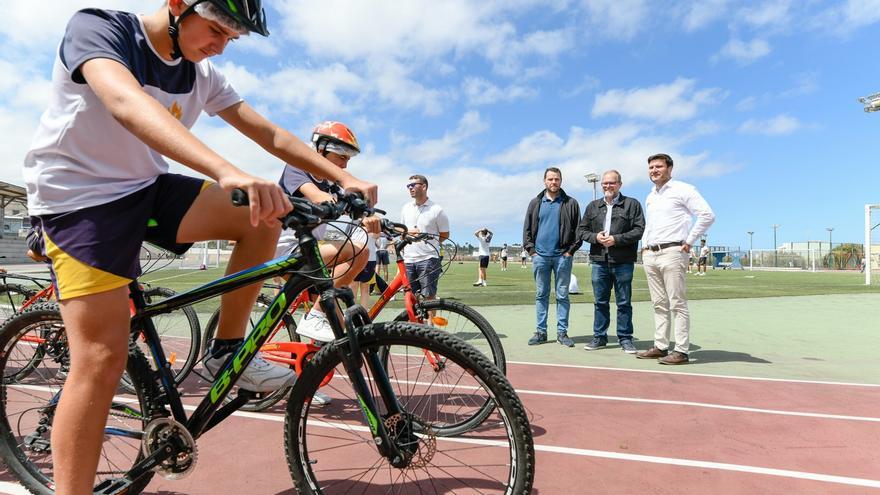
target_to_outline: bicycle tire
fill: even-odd
[[[417,314],[428,312],[443,313],[462,316],[454,322],[451,318],[447,318],[445,324],[437,324],[420,320],[412,323],[426,323],[448,333],[455,335],[479,350],[504,373],[506,373],[506,358],[503,347],[495,329],[481,314],[471,307],[456,301],[444,299],[423,300],[416,303],[415,309]],[[396,317],[394,321],[410,321],[408,313],[404,310]]]
[[[485,318],[472,308],[456,301],[440,299],[420,301],[416,306],[416,314],[423,314],[429,311],[433,314],[432,320],[440,318],[442,324],[434,327],[460,338],[469,344],[473,346],[496,365],[502,373],[506,373],[506,361],[502,345],[494,329]],[[464,419],[457,424],[447,424],[434,426],[439,434],[445,436],[453,436],[478,426],[492,413],[493,403],[488,397],[482,406],[474,411],[472,416]],[[380,349],[380,360],[387,365],[389,349]],[[394,321],[408,321],[408,313],[404,310]],[[424,319],[420,319],[417,323],[423,323]]]
[[[240,410],[251,412],[261,412],[273,406],[289,394],[290,386],[268,393],[262,394],[257,398],[251,400],[241,406]],[[300,338],[296,331],[296,322],[289,312],[282,317],[281,323],[282,327],[278,331],[272,340],[278,341],[300,342]],[[252,330],[257,322],[272,302],[272,298],[262,292],[258,297],[249,319],[249,330]],[[219,309],[213,313],[206,326],[202,346],[206,355],[210,350],[210,343],[214,338],[219,320]],[[229,402],[235,394],[230,393],[224,400],[224,404]]]
[[[37,291],[19,284],[2,284],[0,287],[0,324],[4,323],[15,314],[20,311],[23,303],[35,295]]]
[[[397,469],[380,455],[358,404],[362,399],[355,396],[340,361],[349,344],[346,338],[328,343],[313,359],[293,387],[285,416],[285,451],[289,469],[298,494],[311,495],[357,492],[404,493],[457,493],[466,492],[520,494],[530,494],[534,477],[534,445],[525,409],[504,375],[479,351],[450,334],[420,325],[403,322],[386,322],[367,325],[357,330],[361,352],[367,357],[385,347],[409,349],[404,355],[394,352],[387,368],[390,382],[405,415],[378,418],[390,428],[389,433],[406,454],[410,464]],[[428,415],[446,415],[442,408],[460,409],[466,395],[484,393],[495,403],[493,419],[456,437],[440,437],[429,425],[438,423]],[[330,406],[312,407],[310,399],[330,371],[335,377],[323,388],[334,398]],[[443,374],[455,375],[442,378],[434,368],[426,367],[423,349],[429,349],[444,359]],[[362,367],[367,383],[381,410],[385,410],[369,367]],[[435,386],[444,390],[430,390]]]
[[[202,336],[201,328],[197,313],[191,304],[174,309],[169,313],[158,315],[151,318],[162,343],[164,353],[173,370],[175,384],[181,385],[193,369],[200,355]],[[143,291],[145,299],[148,303],[169,298],[177,293],[173,290],[162,287],[149,287]],[[149,349],[144,343],[142,336],[132,334],[132,339],[137,341],[142,353],[146,356],[149,363],[154,363]],[[122,385],[130,392],[134,391],[127,374],[123,374]],[[184,356],[183,362],[176,358],[179,354]]]
[[[61,374],[62,362],[59,356],[52,357],[50,353],[44,353],[45,359],[41,362],[36,371],[19,380],[0,385],[0,457],[18,481],[30,492],[39,495],[54,494],[52,475],[52,457],[50,439],[56,397],[60,394],[66,379],[66,373]],[[159,395],[147,360],[136,345],[130,345],[126,369],[137,392],[136,396],[125,397],[108,417],[108,427],[142,432],[146,424],[161,411],[156,405]],[[39,303],[18,314],[0,329],[0,368],[4,373],[19,365],[17,348],[24,337],[47,325],[61,326],[60,315],[56,303]],[[140,439],[109,433],[104,438],[96,483],[112,474],[121,475],[143,456]],[[154,473],[150,472],[130,486],[127,493],[136,494],[146,487]],[[134,409],[134,405],[127,402],[138,404],[139,410]]]

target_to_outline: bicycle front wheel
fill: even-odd
[[[4,378],[0,388],[0,457],[18,481],[34,494],[47,495],[54,493],[52,448],[51,441],[55,411],[67,377],[68,356],[66,343],[58,343],[64,336],[63,325],[56,303],[42,303],[30,307],[7,322],[0,330],[0,365]],[[155,395],[155,386],[148,380],[151,375],[147,362],[136,346],[130,346],[127,370],[138,393],[130,396],[119,390],[107,420],[95,484],[108,479],[122,476],[141,456],[141,436],[149,418],[139,411],[148,411]],[[153,473],[149,473],[131,486],[127,493],[137,494],[148,484]],[[42,357],[37,364],[32,361],[35,355]],[[31,368],[27,373],[19,372],[25,368]]]
[[[382,378],[373,375],[369,366],[362,367],[371,394],[381,409],[380,416],[369,421],[381,421],[406,459],[405,465],[394,466],[378,452],[362,409],[339,359],[349,343],[344,339],[328,343],[314,358],[293,387],[285,418],[285,447],[288,463],[297,491],[302,494],[370,493],[440,493],[529,494],[534,474],[534,446],[525,409],[504,375],[477,350],[445,332],[412,323],[390,322],[367,325],[357,331],[360,347],[366,358],[386,347],[391,349],[386,368],[391,387],[401,408],[402,413],[388,414],[376,384]],[[442,437],[433,425],[456,424],[470,417],[487,401],[492,401],[491,416],[477,426],[456,437]],[[331,404],[317,408],[311,406],[311,398],[332,371],[333,377],[321,390],[332,398]]]

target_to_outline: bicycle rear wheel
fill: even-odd
[[[270,408],[289,394],[289,387],[260,395],[256,398],[245,403],[240,409],[251,412],[259,412]],[[267,342],[300,342],[300,338],[296,331],[296,323],[292,315],[288,313],[283,316],[280,324]],[[248,332],[253,329],[272,302],[272,298],[261,292],[250,314]],[[206,327],[202,344],[206,355],[210,350],[210,343],[214,339],[219,321],[219,309],[212,314]],[[229,402],[235,394],[234,392],[226,396],[225,402]],[[271,356],[263,356],[272,361]]]
[[[22,304],[36,294],[36,291],[18,284],[4,284],[0,286],[0,324],[5,322],[21,309]]]
[[[404,413],[392,416],[382,412],[380,419],[407,459],[406,467],[396,468],[379,455],[363,413],[340,360],[341,351],[347,348],[347,338],[328,343],[314,358],[293,387],[285,418],[285,449],[289,468],[297,490],[302,494],[371,493],[480,493],[529,494],[534,474],[534,448],[526,412],[515,392],[502,373],[477,350],[445,332],[409,323],[392,322],[368,325],[358,330],[360,347],[365,357],[386,347],[392,348],[387,366],[390,383]],[[454,437],[441,437],[432,425],[457,424],[472,416],[487,400],[492,402],[491,416],[480,425]],[[329,372],[334,372],[333,379],[320,390],[334,398],[330,406],[312,408],[310,399]],[[381,410],[384,404],[376,387],[376,378],[366,366],[361,369]],[[432,362],[426,358],[425,348],[439,360]]]
[[[503,374],[506,370],[506,362],[503,348],[495,331],[489,322],[475,310],[461,303],[441,299],[420,301],[416,306],[417,323],[421,323],[458,337],[473,346],[496,365]],[[472,407],[470,416],[458,416],[456,421],[445,421],[441,424],[432,425],[440,436],[456,435],[478,426],[491,414],[494,402],[487,398],[480,407]],[[382,362],[387,364],[389,352],[396,352],[392,349],[384,348],[379,351]],[[396,321],[408,321],[408,315],[405,311],[397,317]]]
[[[417,303],[415,309],[417,319],[414,323],[425,324],[456,336],[474,347],[481,352],[489,359],[504,373],[506,372],[506,359],[503,348],[497,333],[489,322],[481,314],[471,307],[459,302],[445,299],[423,300]],[[403,311],[396,317],[394,321],[410,321],[407,311]]]
[[[63,327],[56,303],[41,303],[28,308],[0,328],[0,368],[5,378],[0,388],[0,457],[18,481],[34,494],[45,495],[54,494],[51,441],[54,415],[67,375],[64,365],[64,356],[47,349],[35,353],[35,347],[47,346],[45,336],[51,334],[63,335]],[[148,382],[151,373],[145,358],[136,346],[130,346],[127,371],[138,394],[132,395],[119,390],[107,421],[96,483],[123,475],[141,456],[141,438],[143,429],[150,418],[139,411],[148,411],[155,395],[154,385]],[[137,494],[148,484],[153,473],[149,473],[132,485],[128,493]],[[19,372],[28,366],[32,369],[26,375]],[[33,356],[41,355],[40,361],[34,365]]]
[[[180,386],[192,370],[199,357],[201,342],[201,328],[197,313],[191,305],[186,305],[167,313],[151,317],[162,344],[162,349],[174,375],[175,383]],[[176,294],[173,290],[162,287],[151,287],[144,290],[145,300],[149,303],[160,301]],[[153,363],[151,352],[142,335],[131,335],[149,363]],[[122,384],[131,393],[134,389],[129,378],[125,373],[122,380]]]

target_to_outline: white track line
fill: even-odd
[[[824,385],[842,386],[865,387],[880,387],[880,384],[874,384],[842,382],[790,379],[725,375],[681,372],[656,370],[634,369],[580,365],[518,361],[507,361],[507,364],[512,364],[533,366],[556,367],[582,369],[589,369],[605,371],[663,374],[681,375],[698,378],[704,377],[737,380],[761,381],[791,383],[815,384]]]
[[[653,456],[547,445],[535,444],[535,451],[598,458],[690,467],[764,475],[873,488],[880,488],[880,480],[875,480],[771,468],[687,459]],[[284,423],[284,417],[278,414],[237,411],[231,415],[245,418],[280,423]],[[444,437],[438,440],[451,442],[506,447],[505,442],[476,439]],[[339,427],[357,431],[368,429],[362,425],[352,425],[315,421],[313,425],[325,427]],[[0,489],[17,490],[19,485],[8,483],[0,483]],[[183,405],[186,410],[195,410],[197,406]],[[28,492],[8,491],[13,495]],[[134,400],[122,400],[127,403]]]

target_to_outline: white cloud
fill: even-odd
[[[749,25],[755,28],[783,27],[789,23],[792,15],[791,8],[791,0],[777,0],[775,1],[765,1],[757,5],[748,7],[741,9],[736,18]]]
[[[532,88],[513,84],[503,88],[499,87],[485,79],[478,77],[467,77],[462,84],[462,89],[467,100],[470,105],[487,105],[496,103],[500,101],[507,102],[528,98],[536,95],[537,91]]]
[[[749,96],[742,99],[735,104],[736,110],[741,111],[747,111],[752,110],[757,106],[758,98],[754,96]]]
[[[749,134],[759,134],[771,136],[787,135],[795,132],[806,126],[796,118],[785,114],[782,114],[769,119],[750,119],[744,122],[739,128],[739,132]]]
[[[832,6],[816,15],[811,21],[810,25],[819,30],[829,32],[839,35],[845,36],[863,27],[880,22],[880,0],[848,0],[844,3]]]
[[[455,129],[445,133],[442,138],[425,140],[415,144],[401,146],[399,150],[395,150],[394,154],[401,157],[407,161],[419,164],[434,164],[462,154],[464,146],[469,138],[476,136],[488,130],[489,126],[476,111],[469,111],[463,115]],[[398,142],[405,143],[411,140],[408,136],[397,135]]]
[[[589,17],[589,23],[592,31],[600,33],[604,37],[627,40],[633,38],[644,26],[649,13],[649,8],[646,0],[582,0],[582,4]]]
[[[632,118],[650,119],[665,122],[690,119],[696,117],[701,109],[725,98],[727,94],[718,88],[696,90],[694,79],[679,78],[671,83],[627,90],[615,89],[597,95],[592,111],[592,116],[597,117],[607,115],[620,115]]]
[[[140,12],[149,13],[162,7],[159,2],[149,2],[145,5],[144,1],[132,0],[42,0],[37,4],[30,2],[4,2],[3,9],[4,18],[0,26],[0,35],[4,36],[14,44],[31,49],[39,49],[48,44],[57,45],[61,40],[66,24],[75,11],[88,7],[105,8],[134,12]]]
[[[655,132],[654,126],[644,126],[631,123],[603,129],[594,130],[572,127],[567,138],[563,138],[550,131],[542,130],[525,137],[507,151],[494,157],[492,163],[513,166],[526,166],[541,170],[551,165],[560,167],[564,178],[578,178],[588,172],[602,172],[609,169],[619,170],[628,183],[648,181],[646,158],[654,153],[665,152],[675,157],[677,176],[719,175],[730,168],[710,159],[708,153],[704,152],[694,155],[684,152],[681,147],[699,136],[719,131],[717,124],[699,121],[692,131],[684,134],[669,135]],[[589,186],[581,181],[569,179],[567,188],[574,190],[586,190]]]
[[[682,20],[684,27],[687,32],[691,32],[699,30],[707,26],[720,19],[725,19],[728,15],[727,8],[731,0],[697,0],[685,6]]]
[[[725,59],[732,59],[742,65],[746,65],[766,56],[771,52],[770,45],[766,40],[760,39],[755,39],[749,42],[745,42],[737,38],[732,38],[719,51],[710,58],[711,63],[717,63]]]

